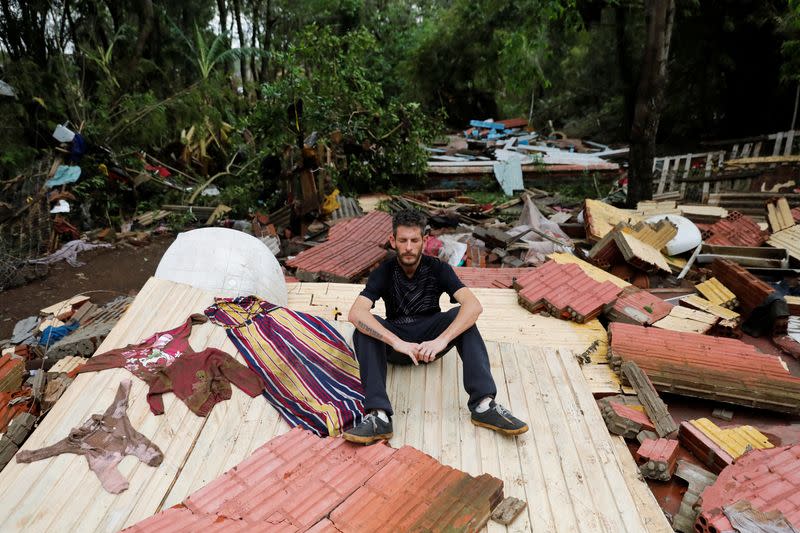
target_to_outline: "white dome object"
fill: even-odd
[[[646,222],[653,223],[666,219],[673,223],[676,226],[678,231],[675,237],[665,245],[667,254],[673,256],[696,248],[702,241],[701,232],[693,222],[687,218],[679,215],[670,214],[652,216],[646,219]]]
[[[283,306],[288,305],[288,295],[284,276],[280,264],[266,245],[254,236],[228,228],[203,228],[181,233],[164,254],[160,261],[155,274],[157,278],[183,283],[212,292],[217,296],[228,297],[255,295],[272,303]]]

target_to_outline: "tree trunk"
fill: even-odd
[[[630,137],[630,160],[627,202],[629,207],[635,207],[640,200],[652,199],[652,161],[655,154],[655,144],[663,103],[667,72],[667,66],[675,9],[675,0],[645,0],[646,28],[647,34],[637,92]]]
[[[261,10],[261,0],[254,0],[251,5],[251,38],[250,47],[254,49],[257,48],[259,41],[258,37],[259,33]],[[250,56],[250,71],[254,82],[260,82],[259,71],[257,63],[258,58],[255,53]]]
[[[623,87],[623,103],[624,109],[623,122],[621,131],[626,132],[630,132],[633,121],[633,114],[635,106],[636,91],[632,65],[631,52],[632,45],[628,36],[628,17],[629,5],[624,5],[620,4],[615,7],[615,21],[617,61],[620,79]]]
[[[239,47],[244,47],[246,43],[241,17],[241,0],[232,0],[232,2],[239,41]],[[248,64],[247,57],[243,55],[240,59],[241,80],[243,87],[248,78],[247,74],[248,70]]]
[[[259,79],[263,82],[261,83],[268,81],[269,55],[271,44],[271,38],[276,20],[272,17],[271,8],[272,3],[271,0],[267,0],[264,16],[262,44],[262,48],[265,54],[261,58],[261,65]]]
[[[217,0],[217,5],[219,18],[220,22],[221,32],[223,33],[227,32],[227,8],[224,0]]]
[[[139,33],[135,47],[128,66],[128,72],[133,72],[138,64],[139,61],[143,55],[145,47],[149,40],[153,30],[155,14],[152,0],[138,0],[139,8],[138,12],[139,20]]]

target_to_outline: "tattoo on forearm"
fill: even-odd
[[[364,333],[375,338],[379,340],[384,341],[383,336],[376,330],[365,323],[363,321],[359,320],[357,324],[357,328]]]

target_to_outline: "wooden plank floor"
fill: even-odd
[[[460,360],[455,352],[426,367],[391,367],[387,385],[396,413],[393,446],[411,444],[445,463],[474,474],[488,472],[505,480],[505,493],[528,501],[527,512],[508,528],[490,522],[488,531],[670,531],[667,523],[645,485],[637,478],[631,456],[609,437],[590,390],[571,351],[488,339],[487,344],[501,402],[530,423],[531,431],[513,440],[471,425],[461,382]],[[146,386],[134,377],[128,413],[134,427],[161,447],[165,461],[155,469],[129,456],[119,465],[131,488],[117,496],[106,493],[81,456],[65,455],[29,464],[10,463],[0,474],[0,531],[115,531],[177,503],[248,456],[256,448],[289,429],[262,397],[252,399],[234,387],[233,399],[215,406],[209,418],[198,418],[171,394],[165,395],[165,415],[153,416],[146,405]],[[211,294],[179,284],[151,279],[101,347],[101,351],[133,342],[182,322],[191,312],[199,312],[212,302]],[[120,380],[131,376],[123,369],[80,375],[22,448],[35,449],[60,440],[93,413],[102,412],[112,400]],[[238,356],[222,329],[207,323],[194,329],[190,342],[196,350],[213,345]],[[324,284],[298,284],[291,287],[292,298],[324,296],[351,295],[344,289]],[[551,345],[579,346],[584,340],[561,333],[551,336]],[[503,307],[502,295],[479,295],[489,315],[492,306]],[[487,338],[509,334],[504,328],[493,329],[491,321],[480,325]],[[343,322],[339,327],[345,332],[353,327]]]

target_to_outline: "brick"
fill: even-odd
[[[9,439],[4,436],[0,439],[0,471],[12,460],[14,456],[20,448]]]
[[[516,280],[529,273],[535,269],[533,267],[523,268],[490,268],[468,267],[455,267],[454,270],[456,274],[465,286],[472,288],[512,288]]]
[[[712,277],[706,281],[695,285],[696,290],[713,304],[730,309],[734,308],[739,303],[736,299],[736,295],[716,278]]]
[[[515,497],[506,497],[494,510],[491,516],[494,521],[504,525],[510,525],[525,508],[527,503]]]
[[[687,421],[681,423],[678,436],[680,443],[714,473],[719,473],[727,466],[733,463],[734,458],[710,438],[699,428]]]
[[[715,277],[735,294],[743,314],[746,318],[756,307],[761,305],[769,295],[773,293],[775,289],[746,270],[741,266],[728,260],[717,259],[712,264],[712,270]]]
[[[640,472],[646,477],[662,481],[668,481],[671,477],[675,470],[679,451],[679,444],[677,440],[667,439],[653,439],[649,440],[645,440],[640,446],[635,455],[636,460],[639,465]]]
[[[767,232],[761,230],[757,222],[751,218],[736,211],[731,211],[727,217],[713,224],[706,230],[702,232],[704,243],[729,246],[761,247],[767,240],[768,236]]]
[[[691,425],[700,430],[707,437],[727,453],[735,460],[748,451],[752,449],[757,449],[772,448],[773,446],[765,435],[752,426],[748,425],[734,426],[723,428],[719,427],[707,418],[701,418],[688,421]]]
[[[25,367],[24,361],[9,354],[0,357],[0,392],[12,392],[20,389],[22,384]]]

